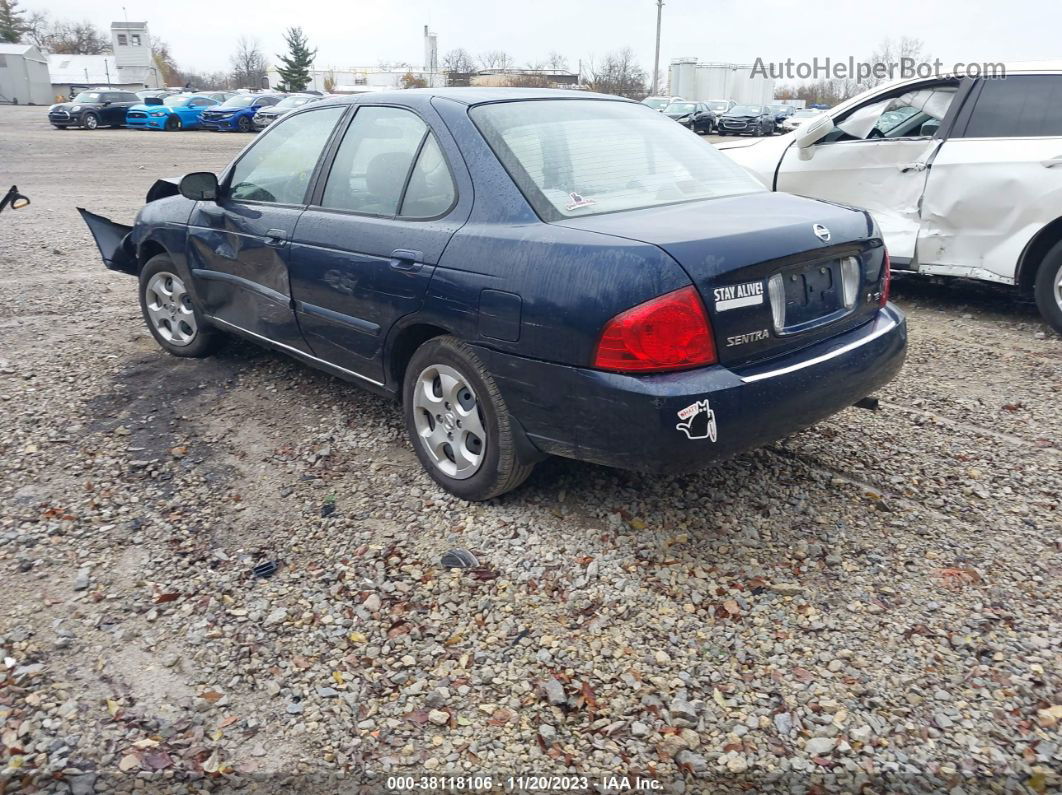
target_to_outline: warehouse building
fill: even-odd
[[[0,103],[51,105],[52,97],[47,59],[34,45],[0,43]]]

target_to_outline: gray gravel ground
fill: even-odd
[[[0,183],[16,182],[34,203],[0,223],[0,791],[117,791],[254,786],[328,790],[315,776],[489,774],[586,776],[600,790],[602,775],[643,775],[687,791],[1058,791],[1062,784],[1062,617],[1059,606],[1062,547],[1062,343],[1025,307],[986,287],[900,284],[895,297],[910,316],[910,360],[875,412],[850,409],[819,426],[715,469],[682,477],[649,477],[564,461],[542,464],[523,490],[490,504],[468,505],[439,492],[419,469],[394,405],[272,353],[235,341],[211,360],[181,361],[160,352],[141,323],[132,279],[105,271],[74,206],[130,221],[154,177],[223,166],[249,138],[233,134],[52,130],[41,108],[0,107]],[[442,571],[438,558],[452,546],[473,550],[482,564],[475,570]],[[249,569],[267,559],[281,564],[273,578],[254,579]]]

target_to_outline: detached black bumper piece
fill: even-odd
[[[100,251],[104,263],[108,269],[136,275],[138,271],[135,250],[129,237],[133,227],[120,224],[81,208],[77,208],[91,232]]]

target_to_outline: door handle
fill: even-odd
[[[1051,159],[1041,161],[1041,165],[1047,168],[1052,168],[1058,166],[1062,166],[1062,155],[1059,155]]]
[[[266,233],[266,243],[271,246],[281,246],[287,241],[287,234],[285,230],[279,229],[269,229]]]
[[[920,172],[927,170],[927,164],[922,162],[915,162],[897,166],[901,173]]]
[[[396,270],[407,271],[415,271],[420,269],[423,265],[423,255],[420,251],[400,249],[396,249],[391,253],[390,267]]]

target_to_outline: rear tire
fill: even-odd
[[[160,254],[151,258],[141,271],[139,279],[139,297],[143,317],[152,335],[160,346],[171,355],[189,358],[201,358],[212,354],[223,340],[222,334],[208,324],[199,309],[195,305],[184,281],[168,254]]]
[[[407,366],[403,387],[403,411],[407,432],[417,457],[432,479],[448,492],[464,500],[479,501],[490,499],[516,488],[529,476],[535,465],[522,459],[515,437],[519,430],[514,428],[505,403],[492,376],[470,347],[454,336],[440,336],[429,340],[416,350]]]
[[[1048,252],[1041,263],[1037,273],[1034,289],[1034,293],[1037,306],[1044,320],[1058,333],[1062,335],[1062,242],[1059,242]]]

